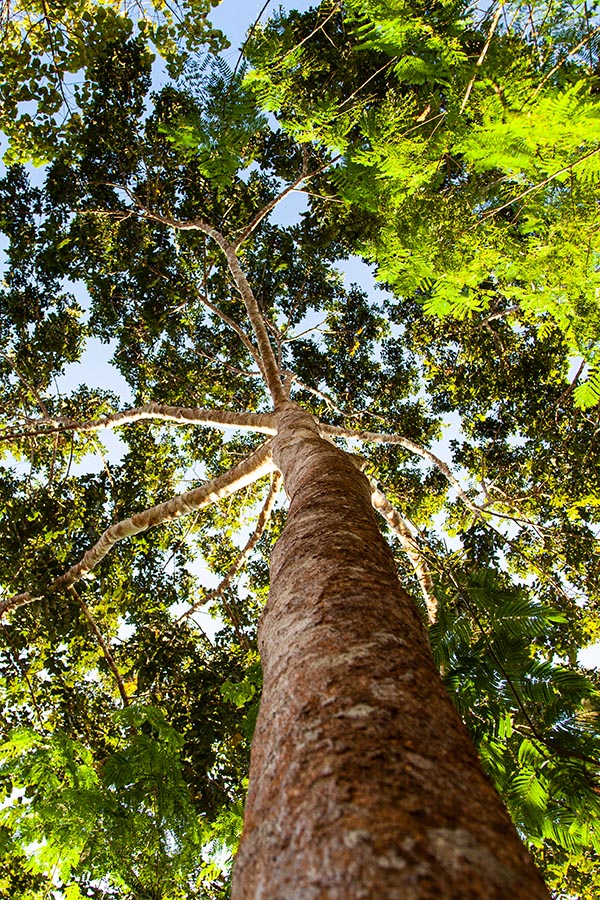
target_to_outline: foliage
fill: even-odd
[[[150,708],[131,707],[119,713],[117,721],[123,734],[110,756],[95,765],[91,752],[60,730],[45,739],[29,729],[18,729],[2,747],[2,771],[10,790],[3,813],[3,823],[19,835],[20,842],[28,848],[26,868],[42,873],[51,871],[60,882],[68,883],[72,873],[79,871],[89,880],[108,878],[116,885],[143,886],[145,891],[172,897],[193,874],[200,855],[200,827],[190,802],[189,793],[182,776],[178,755],[184,740],[166,724],[161,713]],[[155,871],[160,873],[160,884],[152,885]]]
[[[85,0],[76,3],[41,0],[25,3],[16,0],[4,4],[0,24],[2,43],[0,58],[0,125],[11,141],[7,160],[14,162],[33,160],[37,166],[54,157],[58,141],[73,140],[81,126],[82,116],[89,115],[91,97],[95,80],[94,71],[107,53],[108,48],[120,46],[139,34],[144,43],[154,47],[163,58],[172,74],[180,70],[185,55],[208,43],[215,50],[223,46],[223,35],[211,27],[206,15],[220,0],[191,0],[174,10],[159,0],[147,5],[115,2],[103,3]],[[151,65],[152,55],[149,46],[144,53],[144,65]],[[124,59],[121,63],[121,75],[127,70]]]
[[[596,94],[594,10],[586,6],[504,4],[479,14],[456,3],[440,3],[433,8],[400,2],[363,3],[359,0],[346,4],[347,14],[327,3],[306,17],[292,16],[269,25],[254,43],[251,82],[261,103],[277,114],[283,127],[300,139],[313,140],[343,156],[326,180],[339,197],[370,212],[377,225],[359,241],[362,254],[377,263],[378,277],[403,296],[417,298],[428,315],[451,316],[463,320],[504,308],[541,331],[558,325],[573,356],[583,357],[592,368],[588,382],[577,389],[576,401],[584,407],[598,402],[595,368],[599,352],[597,210],[593,191],[598,178],[600,110]],[[335,65],[345,72],[340,82],[328,75]],[[580,27],[590,40],[569,43]]]
[[[471,571],[461,583],[455,567],[450,578],[454,595],[444,599],[438,623],[431,628],[433,651],[446,683],[472,733],[484,766],[501,792],[519,830],[533,846],[541,848],[547,843],[573,856],[598,852],[600,840],[597,827],[599,807],[595,761],[598,756],[598,719],[600,694],[592,681],[569,666],[541,658],[540,648],[551,636],[552,626],[566,622],[564,615],[531,599],[525,591],[508,587],[490,571]]]
[[[165,135],[181,155],[194,159],[200,175],[210,181],[215,188],[223,187],[230,188],[237,173],[252,164],[256,157],[256,134],[265,126],[265,120],[257,108],[252,96],[244,85],[245,68],[241,66],[235,73],[222,58],[207,56],[199,65],[188,67],[186,81],[190,96],[187,110],[181,113],[180,117],[161,122],[157,128]]]

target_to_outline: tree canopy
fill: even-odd
[[[440,672],[491,776],[557,897],[593,897],[599,885],[598,672],[580,669],[577,651],[599,638],[598,328],[599,19],[591,3],[493,4],[481,10],[457,1],[327,0],[307,13],[281,12],[254,28],[237,66],[217,54],[223,39],[206,19],[212,2],[130,9],[92,2],[6,6],[2,54],[2,124],[9,141],[0,199],[6,263],[0,298],[2,613],[1,644],[0,893],[10,897],[227,898],[229,871],[241,824],[249,752],[261,683],[255,624],[268,591],[268,557],[286,519],[280,478],[267,461],[276,398],[290,395],[317,418],[322,433],[361,458],[402,578],[420,605]],[[105,347],[127,390],[98,380],[91,364],[77,388],[57,388],[62,373]],[[306,210],[292,222],[276,215],[293,191],[306,196]],[[359,256],[377,278],[349,284],[343,270]],[[198,610],[206,606],[216,618],[216,637],[204,635]],[[168,67],[157,76],[156,53]]]

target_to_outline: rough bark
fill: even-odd
[[[273,452],[291,503],[286,528],[273,553],[271,593],[261,621],[259,639],[264,671],[264,691],[253,746],[244,833],[234,872],[233,900],[508,900],[540,900],[549,897],[542,880],[521,843],[496,792],[483,773],[472,744],[439,679],[418,610],[398,582],[391,554],[379,531],[370,502],[370,485],[347,455],[321,438],[311,417],[291,403],[281,413]]]

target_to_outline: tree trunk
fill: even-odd
[[[259,639],[264,671],[264,689],[253,746],[244,832],[234,871],[233,900],[476,900],[547,900],[549,895],[498,796],[483,773],[469,737],[445,691],[434,665],[419,611],[398,582],[392,555],[378,528],[371,505],[369,484],[348,455],[321,438],[311,417],[290,402],[281,413],[273,451],[291,501],[287,523],[271,559],[271,593],[261,621]]]

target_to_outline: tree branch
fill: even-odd
[[[568,59],[580,50],[585,44],[587,42],[600,31],[600,24],[590,32],[588,32],[580,42],[576,45],[561,59],[556,64],[544,77],[528,102],[533,102],[543,88],[552,77]]]
[[[244,330],[232,319],[228,316],[217,306],[211,302],[205,294],[199,292],[198,295],[202,303],[227,325],[236,333],[256,363],[263,377],[266,379],[261,357],[258,351]]]
[[[484,327],[491,322],[499,319],[516,312],[520,311],[521,307],[518,305],[514,305],[505,309],[493,312],[473,325],[473,329],[479,329]]]
[[[576,166],[600,152],[600,146],[584,154],[572,163],[565,166],[530,187],[502,205],[492,209],[473,224],[470,229],[475,228],[498,213],[506,209],[524,198],[533,192],[544,187],[562,174],[572,171]]]
[[[586,361],[582,360],[576,373],[572,380],[553,406],[556,411],[555,414],[555,421],[557,420],[558,408],[563,401],[573,392],[577,384],[577,382],[586,365]]]
[[[495,533],[503,544],[519,555],[543,578],[549,577],[532,558],[516,545],[514,541],[501,532],[487,517],[492,516],[509,519],[517,523],[532,527],[537,530],[538,526],[526,519],[496,512],[492,510],[483,510],[470,499],[446,463],[429,450],[402,436],[383,433],[376,433],[349,429],[317,422],[319,430],[323,436],[331,435],[377,443],[387,443],[398,444],[413,453],[433,463],[444,475],[448,481],[455,489],[459,497],[472,514]],[[566,590],[554,579],[549,579],[554,587],[567,601],[572,602]]]
[[[467,105],[469,98],[477,76],[477,71],[483,64],[500,18],[502,14],[504,5],[501,1],[492,21],[485,44],[477,61],[475,70],[466,90],[460,109],[461,115]]]
[[[290,55],[294,53],[322,29],[325,24],[341,9],[342,3],[339,1],[334,3],[333,7],[324,20],[317,25],[310,34],[307,35],[284,54],[281,60],[275,60],[273,64],[281,65]]]
[[[257,450],[226,473],[193,490],[137,514],[106,529],[97,543],[86,552],[82,559],[49,585],[47,592],[68,588],[89,574],[105,557],[116,543],[137,534],[212,504],[234,493],[273,471],[275,467],[272,459],[270,442],[266,442]],[[27,591],[0,602],[0,617],[6,612],[39,599]]]
[[[109,647],[97,625],[87,605],[73,585],[71,585],[68,590],[77,601],[81,608],[91,630],[102,651],[108,665],[115,678],[117,685],[124,707],[130,706],[130,704],[121,675]]]
[[[432,624],[436,621],[438,608],[437,599],[433,592],[433,580],[419,543],[398,510],[391,503],[373,480],[371,480],[372,492],[371,499],[373,507],[379,512],[398,537],[404,551],[408,557],[420,585],[428,613],[429,620]]]
[[[255,371],[251,370],[244,370],[229,363],[214,354],[210,354],[204,350],[198,347],[196,351],[199,355],[213,364],[221,367],[234,374],[249,378],[257,378],[262,379],[264,384],[264,373],[259,369]]]
[[[44,727],[43,717],[27,671],[23,666],[19,658],[19,654],[10,636],[9,632],[3,622],[2,627],[7,642],[10,648],[8,654],[16,669],[27,686],[36,715],[38,721],[41,727]]]
[[[261,311],[249,283],[245,277],[234,249],[230,247],[223,247],[230,269],[243,300],[258,344],[263,364],[266,384],[273,400],[275,408],[285,403],[286,399],[275,356]]]
[[[81,433],[93,432],[120,427],[140,420],[156,420],[191,425],[198,425],[223,429],[229,427],[268,434],[276,434],[276,429],[270,413],[233,412],[220,410],[210,410],[170,406],[154,402],[150,402],[142,407],[132,408],[100,418],[81,422],[65,417],[47,417],[30,421],[23,430],[0,432],[0,442],[24,437],[41,436],[70,431]]]
[[[234,242],[232,246],[236,252],[242,243],[248,238],[260,223],[287,195],[295,190],[303,182],[321,173],[334,164],[341,158],[341,154],[338,155],[324,163],[319,167],[311,172],[306,172],[304,164],[301,175],[286,187],[274,198],[268,203],[256,214],[248,225],[244,228],[239,236]]]
[[[323,435],[332,435],[361,440],[374,443],[390,443],[399,445],[435,465],[455,490],[459,498],[465,506],[476,518],[489,527],[505,542],[509,542],[508,538],[492,524],[486,516],[493,516],[497,518],[506,519],[533,529],[543,543],[543,538],[536,523],[520,515],[513,515],[496,511],[490,508],[485,509],[473,502],[447,464],[430,450],[400,435],[359,431],[325,424],[319,422],[318,427]],[[511,505],[510,500],[505,496],[497,501],[491,501]]]
[[[217,229],[200,219],[183,221],[171,218],[151,211],[142,206],[130,191],[125,190],[139,207],[132,212],[150,221],[155,221],[181,231],[200,231],[213,239],[224,253],[230,270],[247,311],[257,342],[264,369],[266,385],[271,395],[275,408],[286,401],[275,357],[261,312],[252,290],[241,268],[235,249],[235,245],[230,244],[222,233]]]
[[[47,408],[34,385],[27,379],[17,367],[13,357],[11,353],[7,353],[1,352],[0,354],[9,364],[25,388],[26,388],[36,401],[42,412],[42,413],[47,414]]]
[[[294,384],[301,390],[310,393],[324,401],[335,413],[345,418],[353,418],[361,415],[361,413],[351,413],[340,408],[328,395],[321,391],[308,385],[300,380],[293,372],[284,372],[292,388]],[[322,426],[328,428],[333,426]]]
[[[396,444],[430,462],[438,468],[456,491],[459,497],[467,508],[478,518],[485,522],[485,518],[482,511],[469,497],[456,477],[452,472],[448,465],[430,450],[400,435],[362,431],[318,423],[319,429],[323,434],[327,434],[374,443],[387,443]]]
[[[258,517],[254,531],[243,548],[239,553],[226,575],[215,589],[205,595],[178,618],[177,623],[189,617],[200,607],[213,600],[220,598],[224,600],[223,594],[230,585],[236,575],[240,571],[263,534],[272,512],[283,479],[279,472],[274,472],[271,486],[263,507]],[[231,610],[227,609],[242,645],[247,644],[247,640],[238,630],[238,626]],[[225,601],[226,609],[229,605]],[[249,649],[247,645],[244,649]]]

